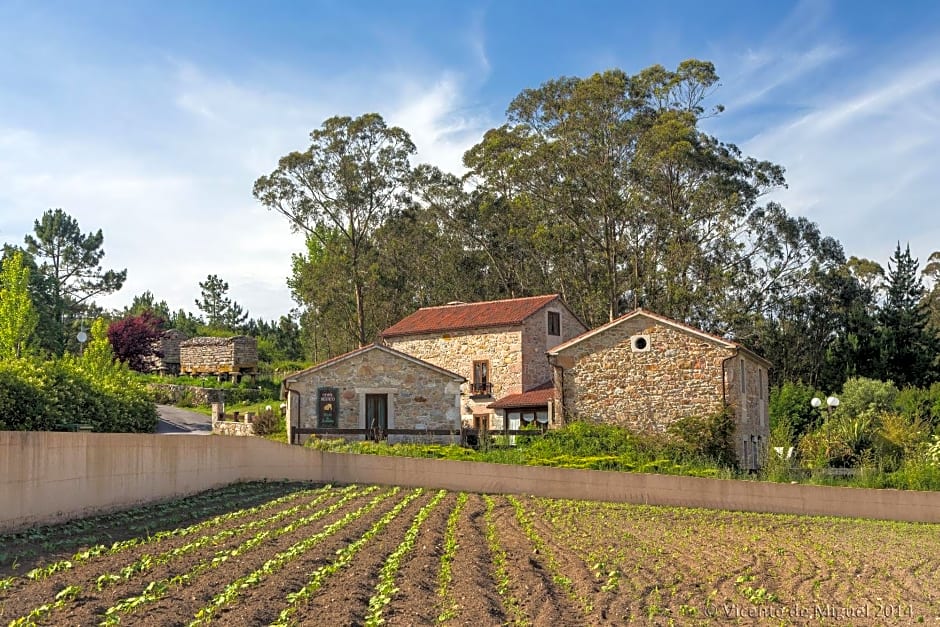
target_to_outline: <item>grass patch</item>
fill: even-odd
[[[594,425],[578,422],[542,435],[517,436],[515,446],[491,444],[476,449],[454,445],[419,443],[394,443],[312,437],[307,441],[306,446],[325,451],[396,456],[570,468],[703,476],[718,476],[723,472],[715,461],[689,454],[681,444],[674,444],[664,437],[635,435],[622,428],[604,425]]]

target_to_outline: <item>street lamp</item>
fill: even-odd
[[[827,408],[827,413],[825,422],[826,442],[826,449],[827,459],[831,452],[830,449],[831,445],[829,435],[829,424],[833,410],[839,406],[840,402],[838,398],[834,396],[828,396],[825,401]],[[819,409],[822,407],[823,401],[817,397],[813,397],[811,401],[812,408]]]

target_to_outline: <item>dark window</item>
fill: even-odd
[[[561,336],[561,325],[560,314],[559,312],[549,311],[547,314],[548,334],[554,336]]]
[[[471,394],[476,395],[483,395],[490,394],[491,388],[489,377],[490,362],[486,360],[473,361],[473,378],[471,384]]]

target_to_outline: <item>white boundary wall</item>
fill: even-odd
[[[940,523],[940,493],[813,486],[656,475],[347,454],[327,453],[255,438],[211,436],[29,432],[0,432],[0,531],[70,519],[94,513],[129,507],[140,503],[168,499],[240,481],[288,479],[338,483],[374,483],[475,492],[529,494],[548,497],[795,514],[810,514]]]

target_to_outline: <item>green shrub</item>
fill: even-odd
[[[923,450],[930,434],[930,426],[929,419],[917,417],[913,418],[897,413],[887,413],[879,415],[879,426],[875,438],[875,451],[882,463],[887,466],[894,468],[905,458],[922,457],[919,453]]]
[[[927,446],[926,448],[925,455],[927,462],[935,466],[940,467],[940,435],[935,435]]]
[[[263,436],[277,432],[279,429],[279,419],[275,416],[273,411],[263,411],[254,415],[252,419],[252,423],[255,434]]]
[[[22,360],[0,361],[0,430],[48,430],[55,427],[55,422],[52,418],[48,406],[48,399],[41,386],[41,373],[32,361]]]
[[[772,431],[781,430],[789,432],[795,441],[803,435],[819,425],[821,420],[820,412],[811,406],[811,399],[816,396],[820,396],[813,388],[798,382],[785,382],[783,385],[772,389],[769,400],[770,426]]]
[[[928,422],[929,423],[933,421],[933,411],[936,400],[932,395],[932,389],[928,389],[913,387],[908,387],[898,392],[895,401],[895,409],[902,415],[910,421]]]
[[[689,417],[681,419],[668,426],[667,433],[678,440],[680,450],[687,454],[683,456],[710,460],[720,466],[734,466],[736,462],[736,456],[733,439],[735,430],[734,416],[730,408],[708,417]]]
[[[851,418],[866,416],[875,416],[881,413],[887,413],[895,410],[895,404],[899,391],[891,381],[882,381],[859,377],[849,379],[844,383],[842,391],[839,397],[840,405],[834,413],[839,417],[844,416]]]
[[[106,327],[100,319],[92,325],[92,338],[80,359],[69,355],[55,360],[22,359],[0,362],[0,420],[4,428],[16,430],[52,430],[76,423],[90,424],[95,431],[123,432],[153,432],[157,421],[156,407],[142,386],[125,365],[114,362],[106,336]]]

